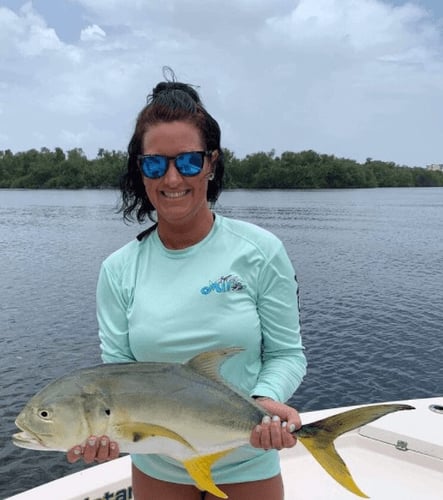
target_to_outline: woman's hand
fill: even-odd
[[[85,463],[91,464],[95,461],[99,463],[115,459],[119,456],[119,448],[117,443],[112,441],[106,436],[97,437],[95,436],[90,436],[85,443],[72,447],[67,453],[67,459],[69,463],[74,463],[81,459],[83,459]]]
[[[256,402],[271,414],[272,418],[267,416],[263,419],[262,423],[256,426],[251,433],[250,443],[253,447],[266,449],[275,449],[279,450],[292,447],[297,443],[297,438],[290,432],[293,432],[301,427],[301,420],[297,411],[293,408],[287,405],[273,400],[269,398],[257,398]]]

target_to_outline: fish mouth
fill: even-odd
[[[19,447],[24,448],[38,450],[43,450],[48,449],[37,435],[26,429],[16,421],[15,424],[22,432],[15,433],[12,437],[13,444]]]

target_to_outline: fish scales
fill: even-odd
[[[185,365],[165,363],[130,363],[126,364],[102,365],[90,371],[81,372],[73,382],[91,393],[94,400],[99,396],[102,408],[111,410],[111,418],[116,412],[121,421],[123,413],[128,420],[163,425],[167,422],[167,426],[190,440],[192,435],[199,442],[206,423],[210,426],[212,432],[218,440],[224,435],[228,442],[232,441],[234,435],[244,443],[248,442],[251,428],[267,413],[263,410],[219,381],[209,379]],[[198,428],[194,423],[199,422]]]

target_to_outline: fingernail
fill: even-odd
[[[108,443],[106,439],[104,438],[102,439],[101,439],[100,443],[102,447],[106,447]]]
[[[110,448],[111,450],[115,450],[116,448],[116,444],[112,442],[110,444]]]
[[[77,456],[81,454],[81,449],[77,448],[76,447],[73,451],[74,455],[78,455]]]
[[[272,418],[273,423],[274,422],[278,422],[280,421],[280,417],[278,415],[274,415]]]
[[[95,446],[96,442],[96,439],[95,438],[92,438],[88,439],[88,444],[91,446]]]
[[[287,426],[287,422],[285,421],[283,421],[281,425],[283,427],[281,428],[286,428]]]
[[[267,415],[263,417],[262,422],[264,424],[268,424],[272,421],[271,420],[270,416]]]
[[[262,432],[261,431],[261,427],[257,425],[255,428],[255,431],[258,433]]]
[[[291,424],[289,427],[289,432],[291,432],[291,433],[295,431],[296,429],[296,428],[295,424]]]

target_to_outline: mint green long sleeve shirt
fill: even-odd
[[[97,289],[97,313],[103,362],[150,361],[185,362],[199,353],[224,347],[242,347],[243,351],[225,362],[221,368],[221,375],[246,395],[262,395],[284,403],[291,396],[301,382],[306,370],[306,363],[300,333],[297,283],[294,278],[294,270],[281,241],[269,232],[252,224],[217,215],[210,233],[197,244],[182,250],[171,250],[164,247],[156,230],[141,241],[133,240],[106,259],[101,268]],[[270,478],[279,472],[278,453],[244,446],[216,463],[212,469],[214,480],[218,484]],[[162,480],[188,484],[192,483],[184,468],[172,459],[158,455],[133,455],[134,464],[145,473]]]

